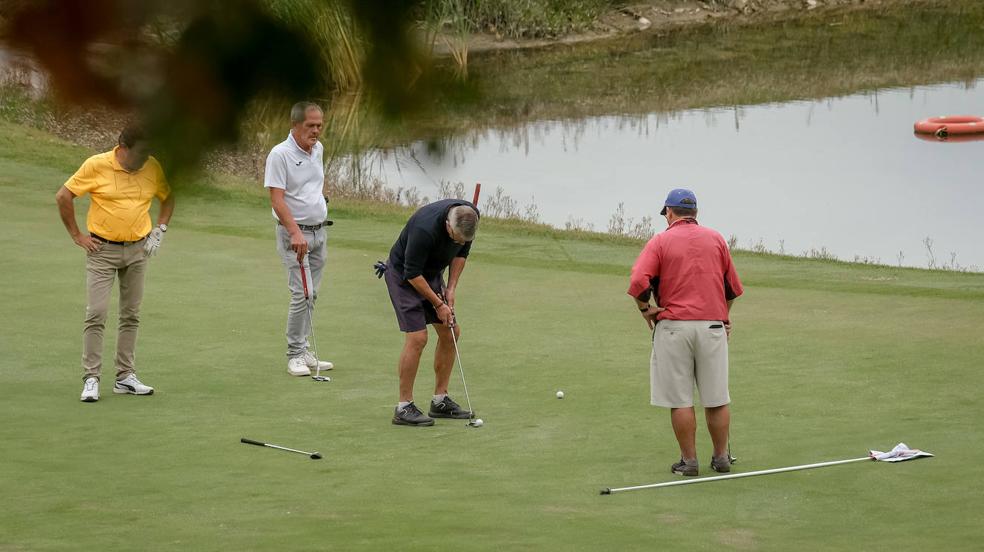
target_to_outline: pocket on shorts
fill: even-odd
[[[719,322],[715,322],[708,325],[707,331],[711,337],[716,339],[721,338],[726,336],[726,331],[723,323]]]

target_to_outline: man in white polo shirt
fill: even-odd
[[[291,108],[291,130],[286,140],[273,148],[267,158],[264,185],[269,190],[276,227],[277,249],[287,270],[290,298],[286,334],[287,341],[288,373],[294,376],[309,376],[312,368],[332,369],[332,363],[318,360],[310,351],[307,338],[311,332],[312,309],[318,294],[326,256],[326,227],[331,224],[327,219],[327,200],[323,194],[324,182],[323,147],[319,140],[323,124],[323,111],[316,103],[300,102]],[[301,270],[304,270],[311,301],[306,300]]]

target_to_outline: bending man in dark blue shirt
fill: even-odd
[[[406,333],[405,343],[399,359],[399,402],[394,412],[393,423],[399,425],[428,426],[435,424],[433,418],[468,419],[472,413],[461,408],[447,393],[455,354],[451,331],[460,337],[460,327],[452,321],[456,288],[465,265],[477,228],[479,217],[476,207],[467,201],[448,199],[426,205],[411,216],[390,252],[385,277],[389,293],[401,331]],[[434,362],[436,382],[428,417],[413,403],[413,388],[421,356],[428,339],[427,324],[433,324],[439,337]],[[443,281],[443,272],[450,266],[447,284]]]

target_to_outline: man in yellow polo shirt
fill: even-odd
[[[55,195],[62,221],[76,245],[86,251],[87,303],[83,334],[83,402],[96,402],[99,398],[99,383],[102,361],[103,336],[110,294],[117,275],[120,283],[119,318],[114,393],[124,394],[151,395],[154,390],[137,379],[134,366],[135,346],[148,257],[156,253],[161,244],[174,208],[174,200],[160,165],[149,153],[149,145],[143,130],[135,125],[129,125],[120,134],[118,146],[111,151],[90,157]],[[74,199],[88,193],[91,199],[86,224],[88,233],[80,232],[75,218]],[[155,196],[161,204],[156,228],[152,226],[149,211]]]

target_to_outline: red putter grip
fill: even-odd
[[[305,299],[309,299],[309,294],[305,268],[302,261],[300,264],[300,270]]]
[[[479,199],[481,188],[481,183],[476,183],[473,199],[472,204],[476,206],[477,206]]]

